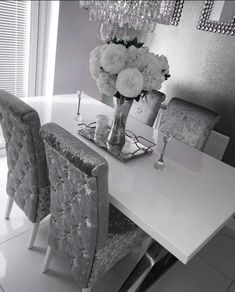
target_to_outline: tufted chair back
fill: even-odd
[[[167,107],[165,111],[162,111],[163,115],[160,124],[160,128],[159,128],[161,132],[171,134],[174,138],[187,144],[199,150],[203,150],[211,131],[218,120],[219,115],[211,110],[205,108],[195,104],[188,101],[177,98],[172,98]]]
[[[44,143],[39,134],[40,122],[37,112],[24,102],[12,95],[0,89],[0,122],[2,127],[4,138],[6,142],[6,150],[8,167],[7,190],[8,195],[10,196],[25,213],[29,219],[33,222],[39,221],[49,214],[50,204],[49,187],[49,183],[45,152]]]
[[[50,123],[44,125],[41,129],[40,133],[46,144],[46,152],[49,170],[49,174],[51,185],[51,216],[48,243],[70,266],[73,274],[82,287],[86,287],[90,274],[95,252],[99,248],[103,246],[107,238],[108,228],[109,199],[108,186],[108,165],[106,160],[74,136],[56,124]]]
[[[130,111],[130,115],[135,118],[152,127],[156,118],[162,102],[164,101],[166,97],[164,93],[163,93],[159,91],[152,90],[154,91],[149,92],[146,98],[141,98],[138,102],[134,100]]]

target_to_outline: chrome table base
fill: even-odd
[[[122,286],[119,290],[119,292],[126,292],[131,291],[140,292],[144,292],[164,273],[178,260],[173,256],[158,243],[155,240],[150,246],[146,252],[137,264],[136,266]]]

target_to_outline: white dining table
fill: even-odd
[[[158,142],[152,153],[134,159],[124,163],[120,161],[103,149],[81,136],[77,134],[77,121],[73,118],[76,116],[78,100],[76,93],[71,95],[32,97],[23,99],[38,111],[42,124],[53,122],[58,124],[77,137],[103,156],[109,163],[109,180],[110,202],[140,227],[185,265],[232,217],[235,210],[235,169],[230,166],[176,140],[172,139],[167,146],[165,157],[165,169],[161,171],[153,167],[154,162],[158,159],[161,148],[161,142]],[[112,118],[113,109],[97,100],[83,94],[80,111],[84,123],[95,122],[97,114],[105,114]],[[158,133],[152,128],[128,116],[127,128],[136,134],[155,141]],[[161,140],[160,134],[157,140]]]

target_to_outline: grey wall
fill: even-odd
[[[217,130],[231,137],[231,139],[224,157],[225,161],[235,166],[235,37],[226,35],[202,31],[196,28],[203,7],[204,1],[185,1],[181,19],[178,27],[158,25],[154,36],[149,35],[146,42],[150,47],[150,51],[157,53],[166,55],[168,59],[170,67],[171,78],[165,82],[161,90],[167,95],[168,99],[177,96],[191,101],[214,110],[221,114],[221,118],[219,123],[216,127]]]
[[[56,54],[54,88],[54,94],[74,93],[78,90],[82,90],[89,95],[93,96],[100,100],[100,94],[94,81],[91,77],[89,71],[89,55],[91,50],[102,42],[96,37],[97,31],[96,25],[88,20],[88,12],[79,8],[78,1],[60,1],[60,8],[58,28],[57,50]]]
[[[221,114],[221,118],[219,123],[216,128],[218,131],[232,137],[224,157],[224,161],[235,166],[235,37],[201,31],[196,28],[204,2],[205,1],[185,1],[181,19],[178,27],[170,26],[158,25],[154,35],[147,35],[146,44],[150,46],[150,51],[168,56],[170,66],[171,78],[163,84],[162,91],[166,94],[168,99],[177,96],[194,102],[206,107],[213,109]],[[91,79],[88,67],[89,54],[92,49],[100,43],[96,36],[97,30],[94,23],[90,23],[88,19],[88,13],[78,8],[77,1],[61,1],[56,64],[54,94],[73,93],[78,89],[82,89],[90,95],[100,99],[100,95],[95,84],[94,80]]]

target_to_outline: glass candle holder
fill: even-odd
[[[99,144],[103,144],[106,140],[108,135],[109,125],[109,117],[105,115],[97,115],[96,120],[96,126],[94,134],[94,140]]]

